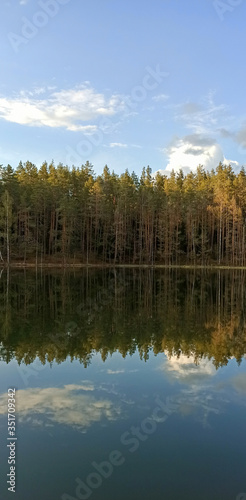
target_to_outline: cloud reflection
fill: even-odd
[[[160,369],[164,370],[167,375],[181,383],[191,385],[199,383],[203,380],[216,374],[216,369],[214,365],[212,360],[205,358],[200,359],[198,363],[193,356],[189,357],[181,353],[179,357],[175,355],[169,356],[164,365],[161,366]],[[168,354],[165,352],[166,356]]]
[[[182,415],[194,415],[196,420],[201,422],[204,427],[210,427],[209,418],[211,413],[217,415],[226,410],[228,404],[232,404],[240,405],[244,404],[242,396],[246,394],[246,380],[245,373],[240,374],[222,381],[217,378],[215,382],[215,377],[218,372],[213,363],[213,359],[203,358],[198,360],[192,356],[187,356],[181,352],[179,356],[175,355],[169,355],[165,352],[167,358],[163,364],[158,368],[165,373],[170,382],[176,382],[185,386],[181,388],[180,397],[180,405],[179,410]],[[238,394],[237,398],[230,389],[231,386]]]
[[[30,388],[17,391],[16,400],[19,423],[27,423],[33,426],[41,425],[45,426],[58,424],[70,426],[84,431],[94,423],[97,423],[105,419],[111,421],[117,419],[121,413],[120,408],[113,402],[106,398],[97,397],[87,392],[94,390],[94,386],[85,384],[80,385],[73,384],[62,387],[40,388]],[[5,395],[0,395],[0,414],[5,414],[6,410]]]

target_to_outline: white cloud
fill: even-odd
[[[173,171],[177,172],[182,168],[184,172],[195,171],[200,163],[206,170],[210,170],[218,165],[221,160],[223,163],[224,157],[223,152],[219,144],[211,138],[206,137],[198,134],[193,134],[180,139],[181,138],[176,138],[173,143],[164,150],[168,158],[168,163],[166,167],[166,171]],[[165,170],[161,170],[160,173],[165,173]]]
[[[223,164],[227,165],[231,165],[232,169],[233,167],[234,172],[235,172],[240,169],[240,165],[239,162],[235,161],[236,160],[232,160],[226,159],[224,156],[223,163]]]
[[[129,146],[126,144],[122,143],[118,143],[114,142],[116,143],[110,143],[110,147],[113,148],[117,147],[122,148],[126,148]]]
[[[163,102],[169,99],[169,96],[165,94],[158,94],[160,95],[153,96],[152,99],[153,101],[158,102]]]
[[[49,127],[62,127],[71,131],[81,131],[89,133],[96,129],[96,124],[84,124],[84,122],[89,122],[94,121],[101,117],[112,116],[124,109],[124,102],[122,98],[116,95],[106,98],[103,94],[96,92],[93,88],[83,85],[73,89],[54,91],[42,88],[37,88],[32,92],[21,91],[17,96],[11,98],[7,97],[0,97],[0,119],[23,125],[38,127],[44,126]],[[45,93],[47,97],[42,97]]]
[[[164,174],[172,171],[179,172],[180,168],[186,173],[197,170],[198,165],[202,165],[204,169],[209,171],[213,168],[215,169],[219,164],[221,162],[226,165],[230,164],[236,172],[240,167],[238,162],[234,160],[226,159],[220,146],[215,139],[206,136],[202,134],[192,134],[181,138],[175,138],[171,144],[166,148],[162,150],[168,156],[168,163],[165,170],[159,170],[160,173]]]

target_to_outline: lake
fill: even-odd
[[[1,499],[12,498],[11,485],[15,491],[15,500],[74,500],[79,499],[116,500],[246,500],[246,456],[245,433],[246,397],[246,305],[245,271],[204,271],[176,269],[84,269],[76,271],[20,271],[2,272],[0,283],[0,429]],[[8,399],[11,425],[7,426]]]

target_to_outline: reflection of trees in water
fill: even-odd
[[[36,274],[29,271],[12,272],[9,278],[3,273],[0,282],[1,359],[8,361],[15,357],[19,362],[32,363],[38,355],[42,363],[55,361],[59,363],[69,357],[80,360],[85,366],[89,364],[94,352],[100,352],[103,361],[117,349],[124,357],[137,351],[142,359],[148,359],[148,354],[151,350],[156,354],[164,351],[170,356],[184,354],[193,357],[197,363],[203,357],[214,358],[215,366],[225,365],[231,357],[235,357],[239,362],[246,351],[245,304],[245,273],[241,271],[228,271],[200,272],[179,270],[123,269],[114,269],[92,270],[85,269],[79,272],[71,272],[61,271]]]

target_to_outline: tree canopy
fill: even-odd
[[[236,175],[231,167],[220,163],[211,173],[199,166],[196,172],[185,175],[181,172],[168,176],[158,173],[153,178],[150,167],[143,168],[140,178],[132,171],[131,175],[127,169],[120,175],[111,172],[106,164],[101,175],[95,175],[92,165],[88,162],[80,168],[45,162],[39,167],[29,161],[19,164],[15,171],[10,165],[0,167],[0,263],[23,262],[64,262],[127,264],[163,264],[167,265],[194,264],[208,265],[213,263],[244,266],[246,247],[246,174],[244,168]]]

